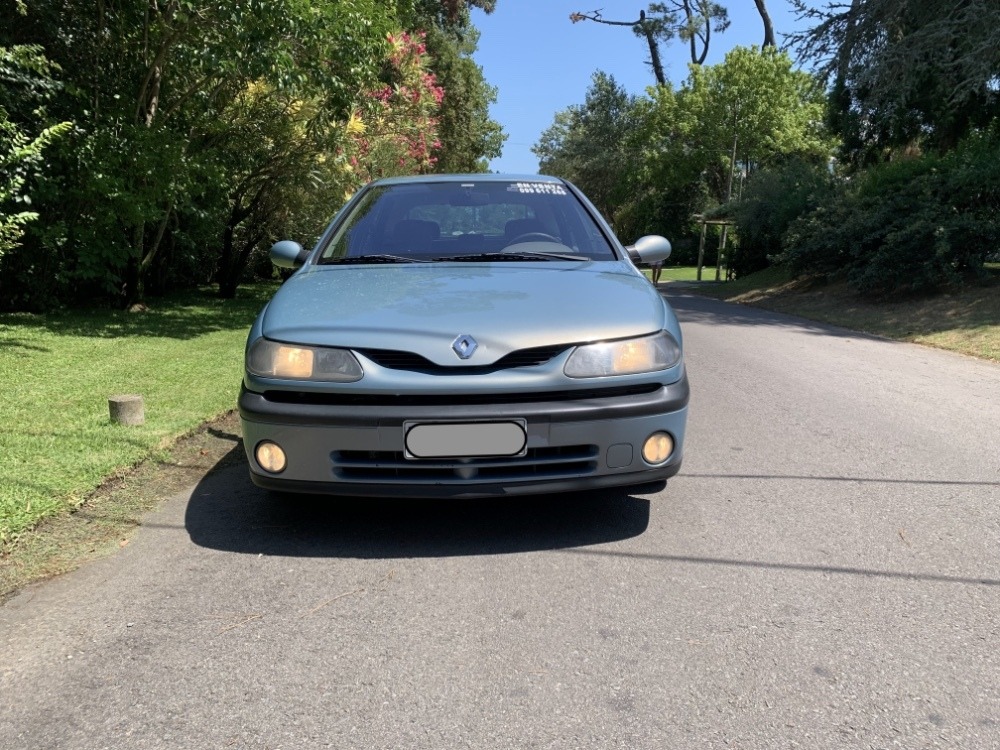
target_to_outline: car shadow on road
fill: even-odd
[[[369,559],[499,554],[569,548],[617,541],[641,535],[649,525],[650,501],[623,490],[472,500],[424,500],[282,495],[271,494],[251,484],[240,442],[194,488],[186,511],[185,526],[193,542],[202,547],[235,552],[287,556],[336,557]]]

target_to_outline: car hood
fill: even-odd
[[[623,262],[592,262],[562,262],[471,264],[460,263],[408,264],[384,266],[308,266],[285,282],[263,312],[260,331],[265,337],[281,342],[363,349],[387,349],[415,352],[439,365],[489,365],[510,352],[528,348],[622,338],[657,332],[665,326],[665,304],[654,288]],[[468,360],[460,361],[451,346],[460,335],[471,335],[479,346]]]

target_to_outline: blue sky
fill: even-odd
[[[501,157],[491,162],[491,169],[501,172],[535,174],[539,164],[530,150],[544,130],[552,124],[555,112],[583,102],[593,73],[599,69],[609,74],[630,93],[641,94],[655,81],[649,65],[646,41],[635,36],[628,28],[607,26],[591,22],[571,23],[568,16],[575,11],[589,12],[599,7],[608,20],[634,20],[649,0],[498,0],[495,13],[488,15],[474,9],[472,22],[482,33],[475,59],[483,69],[485,79],[498,89],[498,100],[491,108],[491,116],[502,125],[508,137]],[[762,44],[763,28],[753,0],[722,0],[729,10],[731,25],[725,33],[713,36],[707,64],[720,63],[727,51],[738,45]],[[668,78],[678,83],[687,77],[688,47],[676,41],[660,51]],[[767,4],[779,39],[797,25],[788,0],[768,0]]]

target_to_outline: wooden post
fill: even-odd
[[[717,255],[717,262],[715,280],[720,282],[721,276],[721,270],[722,262],[726,248],[728,224],[724,224],[723,227],[721,240]]]
[[[702,270],[706,237],[706,232],[707,226],[705,220],[701,219],[701,231],[698,256],[697,278],[698,282],[702,280]]]
[[[109,404],[110,418],[113,423],[129,426],[135,426],[144,424],[144,410],[143,397],[139,395],[118,395],[109,397]]]

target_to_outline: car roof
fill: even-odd
[[[371,185],[386,185],[440,183],[485,182],[524,182],[558,184],[565,184],[565,181],[557,177],[542,175],[502,174],[490,173],[469,173],[465,174],[435,174],[382,178],[374,181]]]

